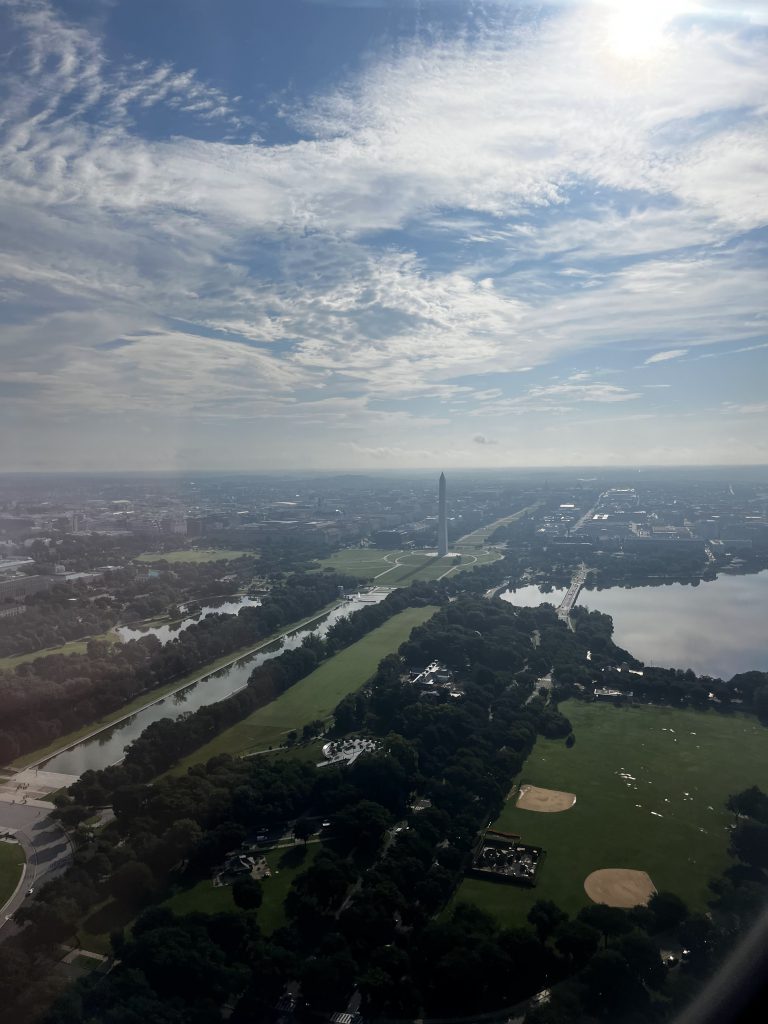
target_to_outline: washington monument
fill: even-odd
[[[446,495],[446,483],[445,474],[441,473],[439,480],[438,503],[438,523],[437,546],[437,553],[438,557],[443,557],[447,555],[448,551],[447,520]]]

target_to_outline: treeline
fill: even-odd
[[[68,600],[75,595],[71,590],[46,601],[29,602],[22,614],[0,619],[0,657],[22,654],[60,645],[70,641],[105,632],[115,624],[115,614],[105,604],[79,599],[72,602]]]
[[[0,762],[6,762],[27,751],[40,747],[117,709],[135,697],[196,670],[221,657],[258,642],[278,630],[316,612],[337,597],[338,587],[348,580],[334,574],[298,574],[274,589],[259,607],[242,608],[237,615],[212,614],[187,628],[163,646],[154,635],[113,646],[102,641],[89,641],[86,654],[54,655],[21,664],[11,671],[0,671],[0,698],[4,710],[0,742]]]
[[[221,562],[192,563],[158,564],[152,577],[139,574],[135,565],[105,573],[102,580],[87,583],[61,584],[27,598],[22,615],[0,619],[0,657],[37,651],[104,632],[117,625],[178,611],[178,606],[184,603],[204,601],[232,594],[249,583],[256,571],[262,571],[258,559],[246,556],[225,564]],[[35,563],[34,572],[53,573],[53,564]]]

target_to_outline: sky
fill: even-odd
[[[527,4],[497,0],[0,0],[0,470],[355,469],[768,463],[767,209],[768,3],[745,0],[615,0]]]

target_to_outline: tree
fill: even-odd
[[[578,920],[596,929],[602,933],[607,948],[609,936],[614,938],[628,932],[632,926],[631,921],[625,911],[605,904],[597,904],[579,910]]]
[[[547,900],[537,900],[531,908],[526,918],[536,931],[540,941],[544,942],[553,934],[558,927],[568,919],[568,915],[559,908],[554,902]]]
[[[232,887],[232,894],[235,905],[241,909],[249,911],[258,909],[261,905],[263,897],[263,892],[261,882],[251,877],[246,877],[235,881]]]
[[[319,718],[304,725],[302,731],[302,739],[305,741],[309,741],[315,737],[322,731],[324,723]]]
[[[729,796],[727,803],[728,809],[737,815],[750,817],[763,824],[768,824],[768,796],[755,785],[739,793]]]
[[[768,868],[768,825],[748,819],[740,822],[732,833],[731,840],[731,852],[744,862],[760,869]]]
[[[661,960],[658,946],[645,933],[634,931],[620,938],[617,944],[617,949],[623,956],[638,977],[648,986],[655,989],[659,988],[663,985],[665,977],[665,971]]]
[[[768,684],[755,690],[753,696],[753,706],[758,717],[764,723],[768,722]]]
[[[294,825],[294,835],[296,839],[303,841],[306,847],[308,839],[315,833],[315,828],[312,822],[306,818],[299,818]]]
[[[615,950],[605,950],[596,954],[590,961],[582,973],[581,979],[586,987],[584,1002],[589,1009],[602,1016],[613,1019],[624,1010],[632,1007],[637,1013],[648,1001],[646,992],[633,973],[625,958]]]
[[[654,916],[655,922],[655,931],[660,932],[668,930],[675,927],[688,916],[688,908],[684,901],[674,893],[662,891],[653,894],[648,903],[648,908]]]
[[[356,846],[365,851],[371,851],[377,848],[384,833],[393,823],[392,815],[379,804],[369,800],[364,800],[336,814],[334,824],[335,830],[340,839],[347,842],[351,846]]]
[[[128,861],[114,872],[109,881],[110,892],[117,900],[127,906],[140,906],[148,901],[155,889],[155,880],[150,868],[144,863],[137,861]]]
[[[578,969],[585,965],[600,945],[601,934],[597,929],[579,920],[563,922],[557,929],[555,933],[555,946],[560,953],[570,959],[574,967]]]
[[[302,994],[312,1007],[329,1010],[345,1005],[348,994],[352,989],[355,970],[355,963],[347,953],[339,952],[329,956],[320,956],[306,961],[301,974],[301,986]]]

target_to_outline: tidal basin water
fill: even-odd
[[[721,574],[714,580],[692,585],[676,583],[659,586],[612,587],[601,590],[582,589],[577,605],[612,615],[614,624],[614,642],[644,662],[666,667],[691,668],[697,673],[727,679],[736,673],[755,669],[768,672],[768,574],[768,570],[756,574],[744,575]],[[544,593],[535,585],[501,593],[503,599],[529,608],[548,602],[558,606],[565,593],[564,589]]]

